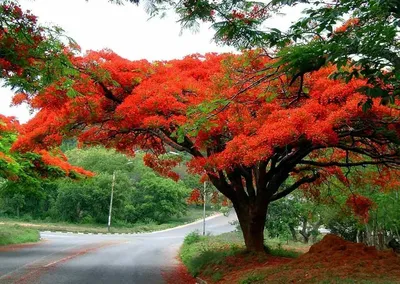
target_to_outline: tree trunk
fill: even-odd
[[[289,225],[289,229],[291,233],[293,241],[295,242],[299,241],[297,239],[297,236],[296,231],[294,227]]]
[[[264,230],[265,226],[267,209],[268,205],[262,203],[262,206],[254,204],[251,205],[243,204],[234,205],[243,234],[246,247],[247,250],[251,252],[265,252],[264,239]]]
[[[308,223],[306,218],[304,217],[303,216],[302,225],[302,231],[301,229],[300,233],[302,236],[305,244],[308,244],[309,240],[310,233],[308,232],[307,231],[307,227]]]

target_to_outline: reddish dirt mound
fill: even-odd
[[[359,264],[363,262],[373,263],[375,267],[378,264],[383,267],[387,268],[390,266],[395,266],[397,270],[400,265],[400,258],[391,250],[379,251],[374,247],[370,247],[360,243],[355,243],[347,241],[337,236],[329,234],[324,237],[321,241],[311,246],[308,253],[301,256],[292,263],[315,264],[316,262],[323,263],[325,262],[331,265],[338,265],[342,266]]]
[[[346,241],[339,237],[334,235],[326,235],[320,242],[311,246],[309,252],[301,256],[289,264],[292,273],[297,270],[298,272],[303,271],[302,274],[312,278],[318,277],[328,273],[336,277],[351,278],[355,278],[368,276],[379,277],[382,275],[400,280],[400,259],[392,250],[379,251],[374,247],[370,247],[362,244]],[[304,271],[307,271],[306,275]]]

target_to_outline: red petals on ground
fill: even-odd
[[[194,284],[196,283],[196,279],[189,274],[186,268],[182,263],[180,260],[179,262],[172,270],[165,272],[162,273],[162,275],[167,284]]]

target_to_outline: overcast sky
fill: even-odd
[[[40,22],[58,25],[64,29],[68,35],[76,40],[83,50],[109,48],[123,57],[133,60],[140,59],[154,60],[180,58],[191,53],[222,52],[233,51],[229,48],[218,46],[212,42],[213,31],[206,25],[201,26],[199,33],[185,31],[180,36],[180,24],[176,22],[177,18],[172,14],[162,19],[154,18],[150,20],[143,7],[130,4],[120,6],[108,3],[107,0],[91,0],[87,2],[83,0],[19,0],[24,10],[30,10],[39,17]],[[26,106],[10,107],[12,92],[0,87],[1,96],[0,113],[9,116],[15,116],[22,122],[26,122],[30,116]],[[298,17],[300,9],[286,11],[288,15],[274,20],[270,23],[276,27],[285,29],[294,18]]]

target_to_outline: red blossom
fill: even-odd
[[[373,207],[374,203],[368,198],[357,194],[353,194],[347,199],[346,204],[346,205],[350,207],[356,216],[360,218],[360,220],[364,222],[365,223],[367,223],[369,218],[369,210]]]

